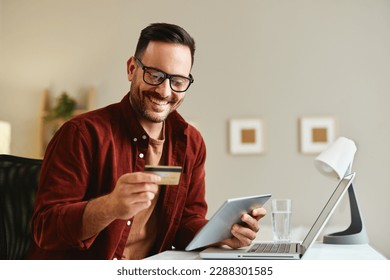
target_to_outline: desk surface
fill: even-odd
[[[342,245],[324,244],[321,242],[317,242],[307,251],[303,258],[303,259],[308,260],[386,260],[386,258],[381,254],[374,249],[368,244],[356,245]],[[200,259],[198,252],[172,251],[166,251],[159,254],[150,257],[147,259],[154,260],[193,260]]]

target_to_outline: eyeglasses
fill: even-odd
[[[141,60],[135,57],[137,63],[143,70],[143,78],[144,82],[148,84],[153,86],[157,86],[163,83],[167,79],[169,79],[170,88],[176,92],[185,92],[190,86],[194,81],[194,80],[191,74],[187,77],[179,75],[171,75],[164,72],[156,68],[150,67],[145,66],[141,61]]]

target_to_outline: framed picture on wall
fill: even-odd
[[[336,139],[336,118],[328,116],[330,117],[302,117],[299,122],[300,134],[300,151],[305,154],[314,154],[321,153],[331,143]]]
[[[264,123],[262,119],[252,118],[254,119],[234,119],[230,120],[229,124],[230,146],[230,153],[236,155],[240,155],[261,154],[265,152],[264,134],[265,132],[264,127]]]

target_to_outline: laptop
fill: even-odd
[[[296,259],[301,259],[305,253],[309,250],[311,246],[317,238],[326,224],[345,193],[355,177],[355,173],[345,176],[338,184],[336,188],[314,223],[305,238],[301,243],[274,243],[254,242],[251,246],[240,249],[232,249],[221,247],[211,247],[204,250],[199,254],[200,258],[205,259],[266,259],[270,260],[283,259],[289,260]]]

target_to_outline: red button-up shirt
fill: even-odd
[[[47,149],[42,167],[39,188],[37,193],[33,218],[33,234],[35,242],[30,250],[29,259],[106,259],[121,258],[131,227],[131,221],[116,220],[95,236],[85,241],[81,240],[82,217],[84,209],[89,200],[110,193],[121,175],[130,172],[144,171],[145,163],[144,159],[147,152],[149,137],[138,121],[129,101],[128,93],[121,102],[78,116],[64,124],[54,136]],[[158,216],[157,240],[150,254],[156,253],[173,248],[183,249],[206,222],[207,205],[205,201],[205,164],[206,150],[204,140],[198,131],[183,120],[175,110],[168,117],[165,124],[167,165],[184,167],[179,185],[162,188],[156,208]]]

